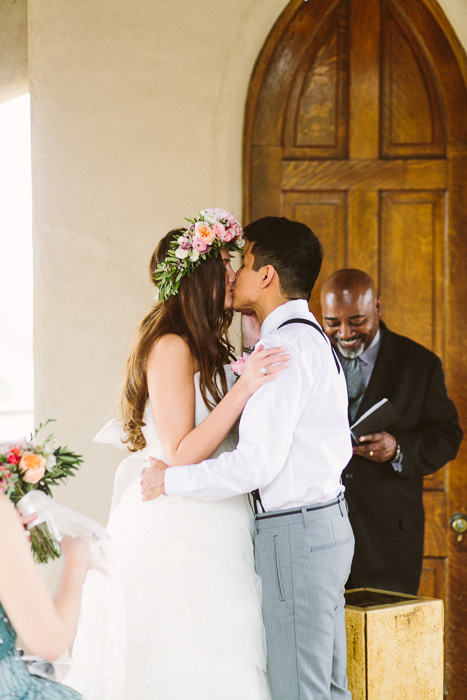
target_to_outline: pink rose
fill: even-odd
[[[215,237],[214,232],[208,224],[204,222],[199,221],[195,223],[194,238],[204,241],[206,244],[210,244],[214,241]]]
[[[237,360],[231,363],[232,372],[238,376],[242,376],[241,375],[243,371],[245,362],[249,359],[249,354],[245,353],[244,352],[242,357],[237,357]]]
[[[231,363],[231,368],[234,374],[238,376],[241,376],[244,367],[245,361],[246,360],[242,357],[241,357]]]
[[[207,245],[205,241],[197,238],[196,237],[193,241],[193,249],[199,252],[199,253],[203,253],[207,250]]]
[[[219,223],[214,224],[212,228],[214,232],[219,239],[220,240],[225,243],[232,241],[232,234],[230,230],[226,230],[223,224]]]
[[[225,228],[223,224],[217,221],[216,222],[212,224],[212,230],[217,237],[223,239],[221,238],[225,233]]]

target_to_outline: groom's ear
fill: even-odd
[[[260,270],[261,279],[260,288],[263,289],[267,287],[272,283],[276,276],[276,271],[272,265],[267,265]]]

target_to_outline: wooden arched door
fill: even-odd
[[[435,0],[292,0],[278,20],[261,51],[250,84],[246,112],[244,148],[244,223],[266,215],[283,215],[306,222],[324,242],[325,260],[317,288],[332,271],[344,267],[359,267],[374,277],[383,299],[383,316],[389,327],[429,347],[443,359],[448,388],[466,426],[467,325],[466,298],[467,245],[466,214],[467,190],[467,72],[465,54]],[[446,606],[447,682],[451,700],[467,697],[467,667],[464,651],[467,622],[467,537],[460,543],[449,527],[449,518],[454,512],[467,510],[467,444],[456,461],[425,481],[426,528],[425,561],[420,594],[444,598]],[[319,315],[318,293],[314,292],[311,307]]]

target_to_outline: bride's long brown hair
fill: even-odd
[[[168,333],[180,335],[186,340],[200,374],[200,390],[206,406],[210,409],[219,402],[228,389],[223,365],[229,363],[233,357],[233,347],[226,336],[233,317],[232,311],[224,311],[225,289],[225,269],[221,256],[210,255],[191,274],[181,279],[178,293],[163,303],[156,303],[140,324],[135,344],[127,363],[126,376],[121,401],[121,411],[128,450],[135,452],[147,446],[142,431],[144,410],[148,399],[147,377],[146,373],[148,357],[156,341]],[[153,273],[157,264],[165,259],[172,237],[184,233],[177,229],[169,232],[161,241],[151,257],[149,269],[151,280],[154,284]]]

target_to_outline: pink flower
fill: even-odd
[[[198,251],[199,253],[203,253],[207,250],[207,245],[205,241],[197,238],[196,237],[193,241],[193,249]]]
[[[206,223],[201,221],[195,223],[194,238],[204,241],[206,244],[210,244],[215,240],[215,235],[213,231],[210,226]]]
[[[241,227],[236,223],[232,228],[233,238],[236,239],[240,237],[241,237],[242,233],[243,232]]]
[[[182,236],[178,238],[179,247],[185,250],[190,250],[191,246],[191,240],[188,240],[188,238],[184,236]]]
[[[225,228],[223,224],[217,221],[216,222],[212,224],[212,231],[214,232],[215,236],[221,239],[222,241],[222,235],[226,234],[225,233]]]
[[[19,447],[14,447],[10,452],[7,459],[8,463],[15,465],[16,465],[20,462],[21,456],[21,448]]]
[[[212,228],[215,234],[222,242],[226,243],[232,241],[232,234],[230,230],[226,230],[223,224],[218,222],[213,224]]]
[[[231,363],[231,368],[234,374],[238,376],[239,377],[242,373],[244,368],[245,362],[248,359],[249,355],[245,353],[244,353],[242,357],[237,357],[237,360]]]

